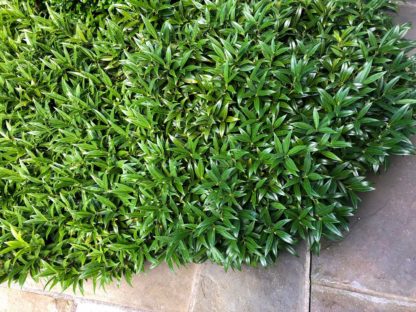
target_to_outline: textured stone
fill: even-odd
[[[196,287],[193,305],[191,308],[191,312],[225,312],[256,311],[269,312],[289,311],[293,312],[302,311],[307,311],[308,305],[308,295],[309,289],[308,282],[309,262],[307,248],[303,246],[299,251],[300,256],[296,257],[286,254],[282,255],[277,264],[266,268],[249,268],[245,267],[242,271],[232,271],[224,272],[224,269],[215,265],[206,263],[202,266],[199,281]]]
[[[126,282],[122,282],[120,286],[112,285],[107,288],[106,291],[99,290],[94,294],[90,286],[86,291],[85,298],[90,298],[102,301],[134,308],[156,311],[160,312],[165,311],[187,311],[192,285],[195,268],[195,266],[190,266],[178,269],[173,272],[169,269],[167,265],[161,265],[154,269],[133,278],[133,287],[130,287]]]
[[[81,302],[77,304],[77,307],[75,312],[143,312],[143,311],[132,309],[125,308],[117,306],[111,305],[101,304],[103,303],[92,302],[84,301],[86,302]]]
[[[0,312],[66,312],[70,312],[74,311],[75,307],[73,301],[60,298],[56,298],[48,296],[18,290],[14,289],[0,288]]]
[[[67,290],[63,293],[59,292],[59,288],[54,288],[51,293],[57,296],[61,295],[70,296],[77,298],[90,299],[102,302],[140,310],[163,312],[187,311],[189,305],[190,297],[196,265],[190,265],[177,269],[173,272],[169,269],[167,265],[163,264],[151,270],[148,270],[144,273],[134,276],[132,282],[133,287],[122,281],[119,285],[115,283],[108,285],[105,290],[98,288],[94,292],[91,283],[86,283],[85,287],[84,297],[79,292],[75,294],[71,290]],[[43,291],[43,283],[38,283],[28,280],[23,288],[27,290]],[[15,285],[14,288],[20,287]]]
[[[416,311],[416,303],[401,301],[374,296],[326,287],[322,287],[318,285],[312,285],[312,291],[311,312],[355,312],[359,311],[362,312],[405,312]]]
[[[323,249],[320,256],[313,258],[312,281],[318,281],[325,284],[332,283],[340,285],[351,286],[359,290],[368,290],[416,299],[416,246],[415,241],[416,217],[416,157],[412,156],[405,157],[392,157],[391,165],[387,172],[375,177],[370,178],[375,182],[376,191],[362,195],[363,200],[359,208],[358,214],[352,223],[351,230],[345,239],[337,243],[328,243]]]
[[[395,22],[399,24],[408,23],[413,23],[412,27],[407,34],[406,37],[410,39],[416,39],[416,27],[413,26],[416,26],[416,0],[415,0],[412,6],[400,6],[399,9],[398,13],[395,18]]]
[[[178,269],[173,272],[169,269],[167,265],[162,265],[144,274],[136,276],[133,280],[133,287],[130,287],[127,283],[123,282],[120,288],[113,285],[107,289],[107,292],[101,291],[94,294],[90,290],[86,293],[86,297],[122,305],[130,307],[146,309],[156,311],[186,311],[188,307],[195,268],[195,266],[190,266]]]

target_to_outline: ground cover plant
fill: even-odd
[[[143,270],[145,261],[155,265],[165,261],[171,266],[210,260],[227,268],[239,268],[243,265],[266,265],[275,262],[282,250],[295,253],[294,245],[306,239],[314,251],[318,251],[321,238],[338,239],[348,227],[348,218],[358,209],[359,193],[373,190],[365,176],[370,171],[379,171],[385,167],[388,155],[406,155],[414,152],[409,136],[415,132],[414,109],[415,60],[406,56],[415,44],[402,38],[410,26],[393,26],[389,12],[396,6],[387,0],[191,1],[84,1],[34,1],[0,0],[0,280],[24,282],[27,276],[48,278],[50,287],[60,282],[64,287],[81,287],[87,278],[104,285],[114,278],[127,278]]]

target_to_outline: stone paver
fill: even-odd
[[[281,311],[302,312],[308,311],[309,303],[309,273],[310,265],[309,252],[304,244],[298,247],[299,258],[288,254],[282,254],[277,264],[267,268],[256,268],[244,267],[242,271],[231,271],[225,272],[222,267],[208,263],[201,265],[195,265],[179,269],[173,274],[165,264],[134,278],[132,287],[123,282],[119,287],[114,284],[107,287],[105,291],[98,289],[94,294],[91,285],[86,285],[84,296],[73,294],[71,289],[61,293],[55,289],[51,292],[44,292],[42,283],[38,283],[28,280],[23,289],[28,292],[37,292],[34,296],[50,295],[74,300],[76,304],[76,312],[99,311],[110,312],[126,312],[130,311],[145,312],[173,311],[205,312],[262,311],[266,312],[270,311],[277,312]],[[0,294],[7,292],[7,285],[1,285]],[[20,286],[13,284],[13,291],[19,291]],[[45,305],[40,303],[40,307]]]
[[[112,305],[108,305],[100,303],[88,301],[84,301],[77,304],[75,312],[147,312],[143,310],[141,311],[139,310],[126,308]]]
[[[412,1],[406,6],[400,6],[399,9],[398,13],[395,18],[395,21],[399,24],[408,23],[412,23],[412,27],[407,34],[406,37],[412,39],[416,39],[416,1]]]
[[[94,294],[91,287],[87,287],[84,298],[93,299],[134,308],[160,312],[165,311],[173,312],[180,311],[187,311],[188,308],[193,279],[196,266],[192,265],[176,270],[172,272],[167,265],[162,265],[146,273],[134,277],[132,283],[134,287],[130,287],[126,282],[122,282],[120,286],[112,285],[106,288],[106,291],[100,290]]]
[[[403,158],[393,158],[391,167],[388,172],[374,178],[376,191],[363,195],[363,200],[356,218],[352,226],[350,234],[342,242],[329,244],[322,252],[320,256],[313,259],[313,280],[328,280],[351,285],[357,288],[368,289],[416,298],[416,245],[414,241],[416,222],[416,157],[405,157]]]
[[[401,301],[354,292],[331,288],[314,284],[312,287],[312,293],[311,312],[407,312],[416,311],[416,303]]]
[[[48,296],[12,289],[3,288],[0,292],[0,312],[66,312],[70,312],[74,311],[75,306],[72,300],[66,300],[62,298],[55,298]]]
[[[60,296],[78,298],[97,301],[103,303],[108,303],[126,308],[132,308],[136,311],[173,312],[183,312],[188,310],[193,283],[194,275],[197,265],[191,265],[177,269],[173,272],[169,269],[167,265],[161,265],[153,269],[132,278],[132,287],[124,281],[118,285],[114,283],[106,287],[105,290],[98,288],[94,292],[91,284],[85,284],[83,297],[80,293],[74,294],[71,289],[64,292],[59,292],[58,286],[49,293],[55,296]],[[36,283],[32,281],[27,281],[23,289],[40,293],[44,293],[43,287],[43,283]],[[2,285],[0,292],[1,294],[7,285]],[[18,289],[21,287],[14,284],[13,289]]]
[[[376,191],[362,195],[363,200],[358,213],[352,224],[350,234],[342,241],[338,243],[329,243],[322,251],[320,257],[313,257],[312,282],[333,287],[376,293],[381,296],[393,296],[399,299],[416,301],[416,247],[415,240],[416,218],[416,156],[407,157],[393,157],[388,171],[374,178]]]
[[[308,299],[309,285],[309,253],[304,245],[299,248],[299,257],[294,257],[284,253],[280,258],[277,264],[267,268],[244,268],[242,272],[238,271],[229,271],[225,273],[221,267],[211,264],[204,264],[201,268],[200,277],[194,294],[192,312],[231,312],[250,311],[275,312],[284,311],[299,312],[308,311],[309,303]]]

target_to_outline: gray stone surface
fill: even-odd
[[[364,194],[357,216],[352,220],[351,231],[343,241],[336,243],[327,242],[323,247],[320,257],[313,257],[311,277],[312,284],[311,303],[311,312],[329,311],[333,312],[366,311],[416,311],[416,245],[415,241],[416,227],[416,157],[411,157],[393,157],[387,172],[369,178],[375,182],[376,191]],[[397,23],[412,22],[416,26],[416,0],[412,5],[399,7],[399,15],[394,18]],[[407,38],[416,39],[416,27],[414,27],[407,33]]]
[[[267,268],[244,268],[242,272],[236,271],[228,271],[226,274],[222,268],[211,264],[205,264],[201,267],[200,278],[195,290],[193,305],[189,311],[196,312],[241,312],[246,311],[277,312],[281,311],[300,312],[308,311],[309,303],[308,299],[309,287],[309,254],[304,245],[299,250],[299,257],[294,257],[287,254],[282,255],[277,264]]]
[[[313,257],[312,280],[320,283],[352,287],[359,290],[368,290],[416,299],[416,245],[415,240],[416,218],[416,157],[411,156],[407,157],[393,157],[388,172],[373,178],[376,187],[376,191],[365,194],[357,216],[352,223],[350,234],[341,242],[328,244],[323,248],[320,257]]]
[[[410,5],[406,6],[400,6],[399,9],[398,13],[395,18],[395,21],[399,24],[407,23],[411,23],[412,27],[407,34],[406,37],[410,39],[416,39],[416,0],[414,1],[413,1],[411,7]]]
[[[409,312],[416,311],[416,303],[414,303],[385,298],[371,295],[324,287],[317,285],[312,285],[312,293],[311,312]]]

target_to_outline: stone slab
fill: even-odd
[[[357,289],[363,291],[371,291],[416,299],[416,245],[415,241],[416,229],[416,157],[412,156],[405,157],[392,157],[391,165],[387,172],[371,178],[375,182],[376,191],[364,194],[357,216],[353,219],[350,232],[343,241],[335,243],[329,243],[324,246],[319,257],[313,257],[312,282],[316,281],[321,284],[334,284]]]
[[[75,295],[72,290],[60,291],[58,286],[50,292],[44,292],[44,282],[36,283],[32,280],[28,280],[23,287],[24,290],[42,293],[49,293],[55,296],[61,296],[65,298],[78,298],[116,305],[141,311],[174,312],[183,312],[188,310],[196,265],[190,265],[171,271],[167,265],[163,264],[155,268],[132,278],[132,287],[123,280],[120,284],[115,283],[108,285],[104,290],[99,288],[94,292],[91,283],[86,283],[84,295],[81,295],[78,291]],[[19,285],[13,285],[13,289],[20,289]],[[1,288],[8,287],[4,283]]]
[[[196,287],[192,305],[190,311],[195,312],[235,312],[248,311],[277,312],[282,311],[301,312],[308,311],[309,301],[309,253],[304,245],[299,250],[299,257],[295,257],[287,254],[283,254],[275,265],[265,268],[250,268],[246,267],[241,271],[232,271],[224,272],[224,268],[208,263],[204,264],[201,268],[199,281]]]
[[[324,287],[317,285],[312,285],[312,295],[311,308],[310,312],[391,312],[407,312],[416,311],[416,303],[407,302],[383,298],[382,297],[372,296],[360,293],[341,290],[332,288]]]
[[[145,312],[147,311],[125,308],[121,307],[112,305],[108,305],[100,303],[87,301],[78,302],[75,312]]]
[[[161,265],[149,272],[133,277],[133,287],[129,286],[126,282],[122,282],[120,287],[114,284],[109,286],[106,291],[100,290],[94,294],[91,287],[87,287],[84,298],[93,299],[129,307],[160,312],[178,312],[187,311],[189,303],[194,274],[196,265],[192,265],[178,269],[173,272],[169,269],[167,265]]]
[[[2,288],[0,290],[0,312],[66,312],[70,312],[74,311],[75,307],[73,300],[67,300],[60,298],[56,298],[49,296],[42,295],[18,290],[14,289]]]
[[[407,23],[411,23],[412,27],[409,31],[406,36],[409,39],[416,39],[416,0],[411,4],[413,5],[404,5],[399,7],[399,9],[398,13],[395,17],[395,22],[399,24]]]

